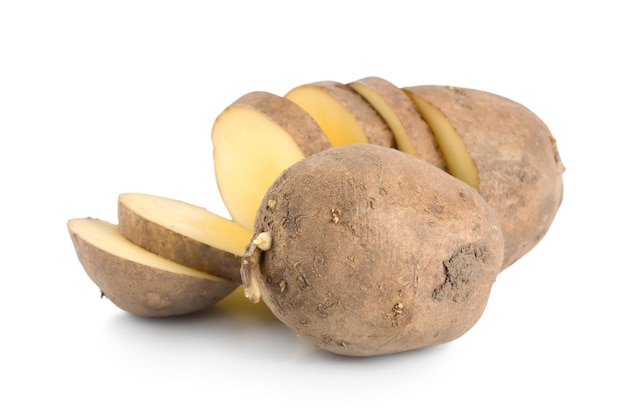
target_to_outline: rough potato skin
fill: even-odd
[[[227,109],[240,106],[248,107],[265,115],[286,131],[294,140],[302,152],[305,157],[324,150],[330,148],[331,144],[327,137],[313,118],[306,112],[296,104],[283,97],[268,92],[260,91],[256,91],[245,94],[230,105]]]
[[[128,207],[120,200],[118,204],[118,227],[121,234],[130,241],[160,256],[187,266],[237,283],[241,283],[240,266],[242,257],[203,243],[144,218]],[[244,246],[242,246],[242,255]]]
[[[563,196],[563,186],[562,175],[565,169],[560,159],[555,140],[545,123],[531,111],[519,103],[495,94],[473,89],[432,85],[407,88],[427,99],[441,111],[453,125],[466,145],[477,167],[479,174],[479,191],[494,211],[500,222],[504,234],[505,248],[503,268],[508,267],[537,245],[547,232],[561,204]]]
[[[477,192],[467,185],[428,163],[394,149],[365,144],[355,144],[333,148],[300,161],[285,171],[267,192],[255,222],[255,234],[268,231],[272,236],[272,246],[259,258],[261,297],[274,314],[297,334],[319,348],[347,356],[371,356],[399,352],[446,342],[458,338],[476,323],[486,306],[491,287],[501,266],[503,250],[502,234],[495,216]]]
[[[406,131],[417,157],[443,170],[446,170],[445,162],[434,136],[428,125],[417,110],[413,103],[404,91],[385,79],[373,76],[360,79],[349,84],[352,88],[356,84],[361,84],[374,90],[391,106]]]
[[[226,281],[222,282],[196,277],[177,274],[149,267],[135,262],[129,261],[104,251],[87,242],[78,235],[70,230],[70,235],[79,260],[89,277],[99,288],[102,295],[106,297],[118,307],[123,310],[136,315],[146,317],[164,317],[188,314],[205,309],[222,299],[237,288],[238,284]]]

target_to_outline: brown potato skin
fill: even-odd
[[[504,234],[505,246],[504,268],[508,267],[537,245],[547,232],[561,204],[563,197],[563,186],[562,175],[565,169],[560,159],[554,138],[545,123],[531,111],[519,103],[498,95],[474,89],[433,85],[422,85],[408,88],[432,103],[445,115],[460,135],[475,163],[479,173],[479,191],[494,211],[500,222]]]
[[[408,135],[417,157],[443,170],[446,170],[446,165],[438,145],[430,128],[407,95],[399,88],[392,83],[383,78],[371,76],[354,81],[349,84],[351,86],[354,84],[362,84],[378,92],[392,108],[400,120]]]
[[[319,348],[343,355],[364,357],[405,351],[446,342],[460,337],[476,323],[486,306],[491,287],[501,266],[503,250],[502,234],[495,216],[480,195],[466,184],[435,167],[412,156],[393,149],[367,144],[355,144],[333,148],[300,161],[285,171],[267,192],[255,222],[255,234],[268,231],[272,236],[272,246],[260,259],[260,283],[261,298],[277,317],[297,334]]]
[[[121,234],[130,241],[155,254],[181,264],[237,283],[241,283],[240,268],[242,257],[198,241],[145,218],[128,208],[120,197],[118,201],[118,227]],[[244,251],[245,245],[242,245],[242,256]]]
[[[269,118],[282,128],[293,138],[305,157],[324,150],[330,148],[331,144],[327,137],[316,122],[309,114],[296,104],[286,98],[264,91],[253,91],[242,96],[230,105],[225,110],[238,106],[251,108],[258,112],[263,114]]]
[[[174,273],[154,268],[124,259],[102,250],[87,242],[77,234],[70,229],[70,235],[78,258],[88,276],[99,288],[102,295],[106,297],[118,307],[123,310],[136,315],[146,317],[166,317],[193,313],[207,308],[225,297],[237,288],[238,284],[226,281],[222,282]]]
[[[335,81],[326,80],[307,84],[324,90],[342,104],[355,118],[365,133],[370,143],[386,147],[395,147],[395,140],[393,135],[387,124],[384,120],[364,98],[348,85]]]

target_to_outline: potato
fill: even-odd
[[[250,230],[230,220],[215,214],[201,207],[173,199],[153,195],[137,193],[125,193],[118,196],[118,227],[121,234],[134,243],[158,255],[181,264],[241,284],[240,270],[241,258],[252,235]]]
[[[554,138],[543,121],[523,105],[501,96],[482,91],[464,88],[426,85],[404,88],[433,130],[440,144],[450,172],[474,186],[493,209],[501,224],[505,241],[505,255],[502,268],[509,266],[533,248],[546,234],[562,202],[563,192],[562,175],[565,169],[560,159]],[[452,151],[454,156],[447,157]]]
[[[76,218],[68,221],[67,226],[79,260],[89,277],[100,289],[102,296],[105,296],[121,309],[138,316],[153,317],[162,317],[186,314],[205,309],[222,299],[236,289],[238,284],[182,265],[158,256],[136,245],[121,235],[116,225],[105,221],[91,218]]]
[[[426,120],[433,132],[445,162],[446,168],[453,176],[462,180],[476,189],[479,189],[479,184],[478,171],[476,165],[463,140],[456,131],[451,123],[446,120],[444,115],[433,105],[410,88],[406,89],[407,94],[414,103],[419,112]]]
[[[377,77],[367,77],[347,84],[364,97],[388,124],[393,133],[397,148],[403,152],[413,155],[442,169],[446,170],[446,165],[436,140],[429,126],[420,115],[412,101],[402,90],[387,80]]]
[[[266,92],[252,92],[243,96],[227,107],[215,120],[212,130],[213,160],[218,188],[226,208],[234,221],[251,230],[257,209],[266,190],[280,173],[289,166],[309,155],[331,147],[331,143],[314,119],[296,104],[285,98]]]
[[[349,86],[335,81],[320,81],[298,86],[290,90],[285,97],[299,105],[311,115],[319,124],[334,146],[338,146],[355,143],[370,143],[387,147],[395,147],[395,141],[392,131],[384,120],[368,102],[362,96]]]
[[[405,351],[451,341],[463,335],[478,321],[486,306],[492,285],[501,267],[503,254],[503,240],[498,221],[485,201],[473,188],[430,164],[397,150],[369,144],[353,144],[333,148],[313,155],[291,166],[269,187],[255,221],[254,235],[242,262],[242,276],[247,297],[252,301],[263,300],[276,316],[298,335],[321,349],[348,356],[371,356]]]

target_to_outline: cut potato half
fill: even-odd
[[[242,256],[252,236],[251,231],[231,220],[213,213],[204,208],[174,199],[141,193],[125,193],[118,196],[118,227],[122,235],[134,243],[158,255],[186,266],[239,283],[241,283],[240,269]]]
[[[266,92],[253,92],[243,96],[228,107],[217,117],[212,130],[213,158],[217,185],[224,203],[233,220],[248,229],[252,229],[257,210],[266,191],[278,175],[288,167],[307,156],[329,148],[332,146],[324,132],[312,117],[296,104],[285,98]]]
[[[378,77],[367,77],[347,84],[362,95],[387,123],[392,131],[396,142],[397,149],[417,157],[441,169],[446,169],[444,160],[434,136],[429,127],[417,110],[415,105],[403,90],[386,80]]]
[[[368,102],[362,96],[349,86],[335,81],[320,81],[299,86],[292,89],[285,95],[286,98],[296,103],[311,115],[319,124],[334,146],[358,143],[369,143],[389,147],[395,147],[395,142],[392,131],[384,120]]]
[[[120,233],[117,226],[108,222],[92,218],[76,218],[68,221],[67,226],[79,260],[90,278],[100,289],[102,294],[123,310],[140,316],[153,317],[162,317],[186,314],[205,309],[222,299],[237,288],[238,284],[179,264],[156,255],[138,246],[127,239]]]
[[[434,135],[444,159],[447,169],[451,175],[463,181],[477,190],[479,189],[479,180],[477,167],[468,150],[465,144],[454,127],[442,112],[428,100],[421,96],[418,88],[410,88],[403,88],[407,95],[412,101],[419,112],[428,124]]]

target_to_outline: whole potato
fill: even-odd
[[[497,220],[483,198],[471,187],[428,163],[397,150],[369,144],[354,144],[329,149],[297,162],[280,175],[265,195],[255,221],[254,238],[243,261],[242,276],[247,294],[253,302],[261,298],[277,317],[301,337],[322,349],[349,356],[369,356],[399,352],[446,342],[460,337],[476,323],[486,306],[492,284],[501,267],[503,252],[502,234]]]

